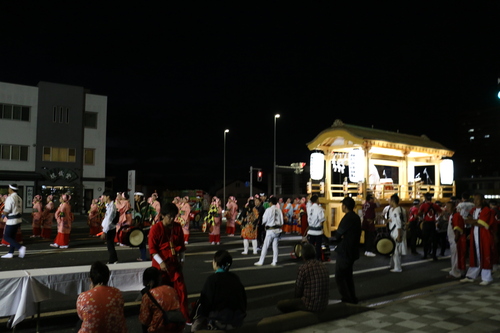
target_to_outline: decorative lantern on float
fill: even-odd
[[[441,183],[445,185],[451,185],[453,184],[454,176],[454,165],[453,160],[449,159],[445,159],[441,161],[440,166],[440,173]]]
[[[311,153],[310,160],[310,175],[311,179],[316,180],[320,180],[324,178],[324,155],[323,151],[319,150],[315,150]]]

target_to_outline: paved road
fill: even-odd
[[[280,242],[279,266],[274,267],[270,266],[272,251],[266,261],[266,265],[259,267],[254,266],[257,256],[241,254],[242,246],[240,238],[223,236],[221,245],[209,245],[208,236],[198,231],[193,231],[187,251],[186,264],[184,270],[190,301],[196,300],[207,276],[212,273],[211,262],[213,254],[217,249],[224,248],[231,252],[234,258],[232,271],[238,274],[246,288],[248,296],[248,313],[247,322],[256,322],[264,317],[278,314],[275,305],[279,299],[293,297],[293,286],[297,269],[301,262],[293,258],[290,254],[301,237],[285,234]],[[449,266],[449,259],[443,257],[438,261],[421,260],[419,256],[408,255],[403,258],[403,273],[390,273],[388,268],[389,258],[382,256],[371,258],[362,256],[355,264],[355,280],[358,297],[362,302],[389,295],[396,295],[407,290],[411,290],[446,281],[446,271]],[[28,224],[23,224],[23,232],[25,236],[25,244],[28,250],[25,258],[1,259],[0,264],[1,271],[65,266],[90,265],[96,260],[107,262],[107,254],[105,246],[101,240],[90,237],[83,217],[78,217],[73,227],[69,249],[64,250],[49,248],[49,240],[29,239],[30,229]],[[71,332],[71,328],[77,317],[72,313],[54,323],[50,320],[43,321],[40,332]],[[75,298],[64,302],[42,302],[42,312],[49,312],[67,309],[74,310]],[[137,248],[119,247],[118,252],[119,262],[134,262],[140,253]],[[137,307],[131,306],[127,312],[130,332],[138,331],[137,318]],[[33,328],[27,319],[24,324],[18,326],[16,332],[32,332]],[[333,278],[330,284],[330,299],[339,298]],[[126,302],[133,302],[137,299],[138,293],[125,293]],[[335,256],[326,264],[333,277],[335,265]],[[4,323],[0,327],[5,328]]]

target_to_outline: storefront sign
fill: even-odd
[[[24,200],[25,204],[25,208],[32,208],[33,206],[34,191],[34,187],[32,186],[26,186],[26,199]]]
[[[73,171],[69,169],[55,168],[48,170],[47,177],[48,179],[54,182],[58,180],[62,179],[68,182],[72,182],[78,178],[78,175]]]

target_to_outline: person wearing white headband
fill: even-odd
[[[5,215],[7,218],[4,234],[4,238],[10,245],[9,253],[0,257],[6,259],[13,258],[13,254],[15,250],[19,251],[18,258],[24,258],[26,251],[26,247],[21,245],[17,242],[15,238],[19,228],[22,222],[22,200],[17,193],[18,188],[16,184],[10,184],[8,191],[9,195],[5,201],[4,209],[1,215]]]

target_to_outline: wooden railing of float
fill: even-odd
[[[456,187],[455,182],[451,185],[442,185],[424,184],[421,182],[415,182],[407,185],[406,195],[403,194],[404,185],[396,184],[376,184],[368,186],[368,191],[373,194],[379,199],[389,199],[391,195],[398,194],[401,198],[409,200],[421,199],[426,192],[432,193],[434,198],[448,198],[452,196],[456,196]],[[332,184],[330,188],[331,198],[334,200],[341,200],[344,196],[349,196],[357,198],[361,200],[365,198],[367,189],[365,188],[364,184],[350,183],[344,183],[342,184]],[[324,193],[320,193],[320,185],[312,185],[312,193],[323,197]]]

